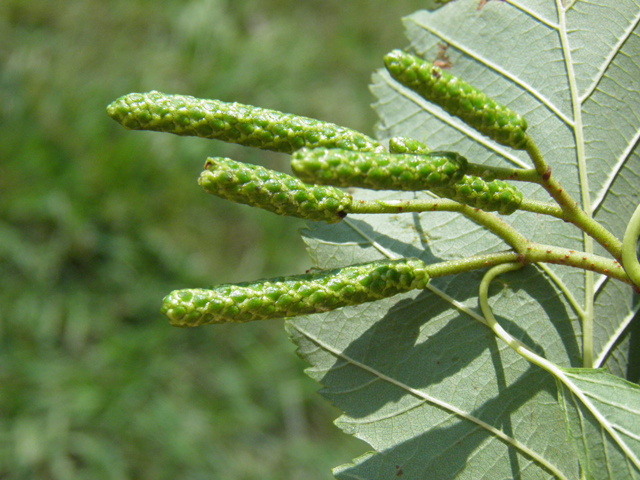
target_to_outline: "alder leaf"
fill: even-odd
[[[567,432],[575,432],[578,415],[569,415],[557,401],[563,394],[550,374],[528,363],[503,344],[483,325],[477,298],[483,271],[433,280],[427,290],[366,305],[287,321],[287,330],[310,366],[309,375],[325,386],[321,393],[345,413],[336,422],[343,430],[369,443],[376,450],[334,471],[337,479],[427,479],[580,478],[582,456],[577,454]],[[640,4],[638,0],[610,1],[513,0],[497,1],[457,0],[434,12],[420,11],[405,19],[411,50],[430,61],[447,58],[452,72],[528,119],[529,132],[565,189],[620,239],[639,198],[640,103]],[[638,308],[638,298],[628,286],[582,270],[559,266],[531,266],[498,278],[490,288],[490,304],[501,326],[531,349],[562,368],[583,367],[583,323],[593,326],[593,356],[597,367],[606,367],[614,375],[625,376],[631,343],[623,335]],[[385,258],[418,257],[428,263],[507,249],[502,241],[465,218],[453,213],[430,212],[422,214],[351,216],[338,225],[312,225],[303,234],[314,263],[321,269]],[[531,166],[526,154],[497,145],[394,81],[383,69],[374,74],[372,87],[380,120],[377,137],[410,136],[434,149],[457,151],[473,162],[502,166]],[[604,249],[587,241],[575,226],[529,212],[502,218],[533,241],[607,255]],[[640,478],[638,464],[623,455],[609,459],[611,472],[630,462],[629,478]],[[410,198],[421,194],[356,192],[358,198]],[[546,191],[531,185],[518,185],[529,198],[548,201]],[[589,430],[590,447],[608,442]],[[613,413],[605,408],[600,413],[605,417]]]

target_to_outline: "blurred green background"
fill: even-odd
[[[195,183],[206,156],[224,156],[287,171],[288,156],[205,140],[157,133],[127,131],[106,116],[105,105],[127,92],[153,90],[247,103],[327,120],[371,133],[375,119],[367,86],[386,51],[406,45],[400,17],[420,8],[425,1],[363,2],[336,0],[184,0],[180,1],[122,0],[4,0],[0,1],[0,440],[0,479],[327,479],[330,468],[366,451],[368,446],[341,433],[331,422],[339,414],[315,392],[320,387],[307,377],[279,321],[188,329],[173,329],[159,313],[160,299],[173,289],[302,272],[310,266],[297,231],[304,223],[207,196]]]

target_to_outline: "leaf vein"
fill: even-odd
[[[573,63],[567,29],[565,12],[562,7],[560,0],[556,0],[560,30],[560,40],[566,69],[574,120],[574,130],[578,171],[578,175],[580,184],[582,207],[587,214],[592,217],[593,213],[586,160],[584,130],[581,106],[578,102],[577,81]],[[593,364],[593,331],[594,309],[594,273],[587,269],[584,274],[585,288],[585,313],[582,324],[583,330],[583,367],[590,368]],[[583,235],[584,251],[589,254],[594,252],[594,240],[585,231]]]
[[[597,86],[605,74],[609,66],[627,39],[632,35],[640,20],[640,10],[629,26],[600,67],[598,73],[589,87],[580,98],[580,103],[584,103],[591,95],[595,90]]]
[[[603,398],[599,395],[595,394],[591,392],[585,392],[585,396],[589,397],[593,399],[601,402],[606,405],[625,411],[629,413],[640,415],[640,411],[628,408],[628,407],[622,404]],[[599,382],[591,382],[596,384]],[[611,424],[614,425],[616,424]]]
[[[541,263],[536,265],[546,273],[546,274],[558,287],[564,295],[567,300],[572,306],[580,318],[584,317],[585,312],[582,306],[580,305],[575,297],[563,280],[551,269],[549,265]]]
[[[618,340],[632,321],[640,308],[640,303],[630,312],[618,326],[614,332],[610,337],[607,343],[603,346],[601,351],[594,363],[594,368],[600,368]]]
[[[595,419],[601,429],[605,430],[607,434],[611,437],[614,442],[624,453],[635,466],[640,469],[640,461],[624,440],[622,440],[614,429],[612,424],[595,406],[587,397],[587,394],[580,389],[570,378],[577,378],[570,373],[561,371],[556,369],[556,373],[559,379],[569,390],[575,402],[579,401]],[[581,424],[584,417],[581,409],[576,404],[576,409],[581,419]],[[585,448],[587,456],[590,449]],[[584,426],[581,426],[582,431],[585,432]],[[577,377],[582,381],[583,377]]]
[[[640,141],[640,130],[638,130],[633,138],[629,143],[626,149],[622,153],[613,167],[602,188],[594,200],[593,205],[594,213],[600,207],[613,183]]]
[[[637,441],[640,441],[640,435],[637,434],[630,431],[619,425],[615,425],[614,428],[618,431],[631,438]]]
[[[545,19],[536,13],[532,10],[522,5],[515,0],[506,0],[506,3],[510,4],[510,5],[528,15],[539,22],[542,23],[552,29],[557,30],[559,29],[559,25],[551,22]]]
[[[382,415],[374,417],[369,416],[364,419],[360,419],[357,421],[351,421],[350,423],[357,425],[370,425],[379,422],[392,419],[423,406],[427,403],[427,399],[417,398],[418,402],[412,405],[406,406],[399,410]],[[383,380],[380,377],[379,380]]]
[[[364,383],[349,389],[342,389],[338,391],[332,391],[332,395],[343,395],[355,393],[366,388],[367,387],[381,381],[380,377],[375,377],[370,380]],[[348,365],[347,361],[344,363]]]
[[[565,2],[565,6],[564,4],[565,11],[567,11],[573,8],[577,2],[579,0],[564,0]]]

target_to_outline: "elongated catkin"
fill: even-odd
[[[209,158],[199,179],[199,183],[207,192],[232,201],[264,209],[280,215],[297,217],[309,220],[336,223],[346,216],[346,209],[352,202],[351,196],[337,188],[329,186],[309,185],[292,176],[256,165],[247,164],[224,158]]]
[[[414,91],[427,100],[441,107],[450,114],[459,118],[479,132],[501,144],[516,149],[521,149],[525,148],[527,141],[526,129],[528,124],[524,118],[510,109],[499,104],[485,94],[469,84],[434,65],[429,62],[401,50],[394,50],[385,57],[385,65],[392,77],[400,83]]]
[[[155,91],[145,93],[131,93],[116,100],[107,107],[108,114],[128,129],[160,131],[186,136],[195,136],[220,140],[257,148],[289,153],[303,147],[326,147],[365,151],[384,151],[385,149],[379,142],[359,132],[327,122],[238,103],[226,103],[219,100],[206,100],[184,95],[168,95]]]
[[[229,322],[244,322],[317,313],[378,300],[415,289],[422,289],[428,284],[429,277],[421,260],[413,258],[397,260],[377,261],[323,272],[234,284],[225,284],[209,289],[176,290],[164,298],[161,312],[168,316],[172,325],[186,327]]]

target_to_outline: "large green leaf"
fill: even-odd
[[[557,401],[559,394],[553,376],[519,357],[482,325],[477,298],[481,272],[434,280],[427,291],[365,306],[288,321],[288,329],[302,356],[311,364],[310,375],[325,386],[322,393],[345,413],[337,422],[340,427],[369,443],[380,454],[368,454],[335,471],[338,478],[458,478],[579,478],[579,460],[566,434],[575,427]],[[435,12],[419,11],[405,20],[412,50],[432,61],[445,46],[454,73],[528,118],[530,134],[566,190],[620,239],[640,195],[637,188],[640,159],[637,150],[640,127],[640,75],[638,63],[640,4],[637,0],[576,2],[553,0],[488,1],[480,10],[477,0],[457,0]],[[538,354],[563,367],[582,367],[583,358],[582,324],[593,325],[593,354],[596,366],[605,366],[614,374],[625,376],[631,342],[620,340],[638,307],[638,299],[628,286],[573,268],[532,266],[499,278],[492,286],[490,304],[503,328]],[[475,224],[453,213],[431,213],[381,216],[352,216],[338,226],[312,226],[304,235],[316,266],[326,268],[387,257],[415,256],[433,262],[504,249],[507,245]],[[458,151],[475,163],[529,166],[528,157],[491,142],[379,71],[372,87],[380,120],[378,136],[383,139],[402,134],[425,142],[432,148]],[[533,241],[602,254],[607,254],[569,223],[523,212],[504,219]],[[543,189],[525,184],[523,191],[531,198],[548,200]],[[640,477],[638,465],[631,461],[630,477]],[[591,440],[602,446],[607,441],[590,433]],[[628,460],[621,456],[606,461],[621,462]]]

